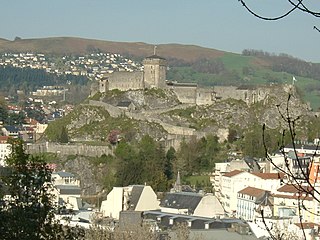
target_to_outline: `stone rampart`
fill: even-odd
[[[195,85],[185,85],[185,86],[181,84],[182,85],[178,85],[170,86],[168,87],[173,90],[175,93],[178,99],[181,103],[192,104],[196,104],[197,88],[197,86]]]
[[[85,156],[98,157],[104,154],[109,155],[113,155],[113,150],[111,149],[107,146],[94,146],[83,144],[62,144],[46,142],[47,143],[41,143],[37,144],[27,145],[26,149],[28,153],[32,154],[37,153],[54,153],[64,155],[78,155]]]
[[[213,104],[215,100],[212,88],[197,88],[196,99],[196,104],[199,105],[209,105]]]
[[[142,71],[137,71],[135,72],[116,72],[109,74],[104,75],[106,76],[104,77],[108,79],[108,90],[118,89],[119,90],[124,91],[142,89],[144,88],[144,76]]]
[[[111,117],[118,117],[124,114],[124,111],[118,108],[107,103],[101,102],[102,101],[89,100],[89,105],[104,107],[105,110],[109,113]]]

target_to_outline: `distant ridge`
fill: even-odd
[[[0,38],[0,43],[9,42],[11,42],[9,40],[2,38]]]
[[[88,53],[94,49],[98,49],[104,52],[119,53],[125,55],[129,55],[139,57],[145,57],[153,54],[154,45],[138,42],[118,42],[99,40],[70,37],[54,37],[50,38],[28,39],[22,39],[11,41],[0,38],[0,52],[37,52],[59,54],[81,54]],[[158,55],[168,58],[182,59],[187,62],[191,62],[196,60],[205,58],[210,59],[223,56],[225,52],[193,45],[173,44],[160,44],[156,46]]]

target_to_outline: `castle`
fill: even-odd
[[[195,83],[180,83],[166,80],[167,62],[165,59],[154,54],[154,55],[147,57],[143,60],[143,64],[144,68],[143,71],[127,72],[116,72],[105,74],[103,78],[99,80],[99,92],[104,93],[110,90],[117,89],[122,91],[148,89],[155,88],[172,90],[176,95],[179,101],[186,104],[205,105],[212,105],[215,101],[230,98],[244,101],[249,105],[258,102],[267,100],[271,89],[264,87],[240,87],[230,86],[200,87]]]

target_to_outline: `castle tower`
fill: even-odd
[[[108,78],[102,78],[104,79],[100,79],[99,82],[99,91],[100,93],[104,93],[108,91]]]
[[[143,60],[144,70],[144,80],[145,88],[165,88],[166,86],[166,79],[167,61],[163,58],[160,57],[155,54],[153,55],[148,57]]]

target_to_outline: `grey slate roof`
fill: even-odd
[[[174,226],[169,223],[171,218],[172,220],[173,218],[174,223],[181,222],[190,222],[192,223],[190,229],[203,229],[205,228],[205,224],[209,224],[209,229],[225,229],[230,228],[233,224],[237,223],[242,225],[243,221],[239,219],[227,218],[219,219],[203,217],[194,216],[178,214],[168,213],[158,211],[154,210],[155,211],[144,211],[144,218],[147,219],[152,219],[157,221],[159,226],[167,228],[170,228]]]
[[[81,191],[80,187],[73,185],[56,185],[55,187],[59,190],[60,194],[75,195],[80,195]]]
[[[57,171],[59,172],[53,172],[53,174],[57,174],[61,177],[74,177],[74,174],[67,172],[61,171]]]
[[[4,126],[5,129],[9,132],[14,132],[18,133],[19,129],[18,128],[14,126],[8,125],[9,126]]]
[[[165,197],[162,200],[160,204],[161,207],[169,208],[182,209],[188,209],[189,213],[193,214],[195,210],[202,198],[202,195],[195,193],[183,192],[180,192],[176,193],[167,193]]]
[[[136,207],[141,195],[144,188],[144,185],[133,185],[132,192],[131,190],[131,195],[129,205],[129,209],[131,210],[135,210]]]

